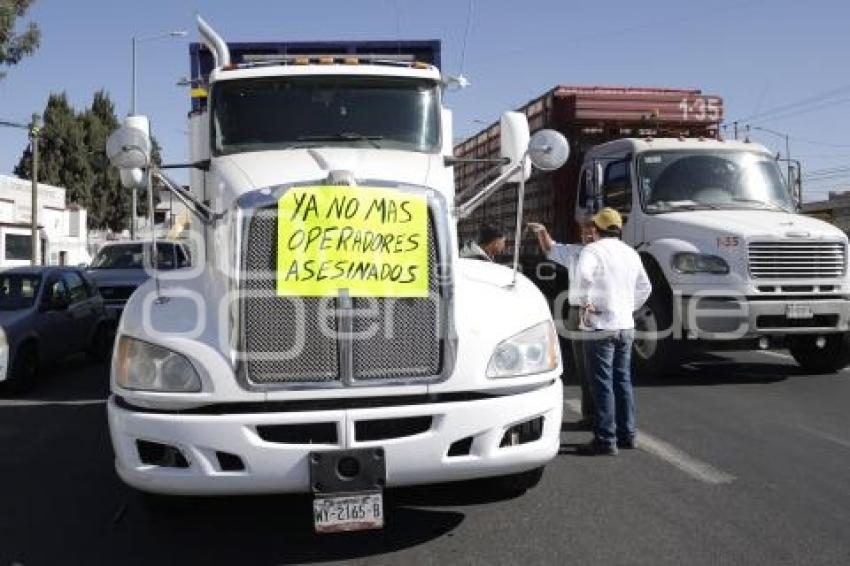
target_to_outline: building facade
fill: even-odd
[[[87,210],[74,204],[66,205],[66,189],[42,183],[38,184],[38,237],[37,252],[40,264],[49,265],[77,265],[90,263],[91,258],[87,250]],[[0,267],[29,265],[31,257],[32,181],[8,175],[0,175]]]

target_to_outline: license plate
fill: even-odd
[[[786,306],[786,317],[789,319],[810,319],[814,317],[811,306],[806,304],[791,304]]]
[[[384,524],[383,499],[381,493],[370,493],[372,494],[316,497],[313,502],[314,520],[314,525],[316,533],[325,533],[377,529],[383,528]]]

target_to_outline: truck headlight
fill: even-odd
[[[728,274],[730,270],[728,263],[721,257],[713,255],[688,252],[675,253],[672,259],[672,266],[673,270],[681,274],[692,274],[705,273],[723,275]]]
[[[521,332],[499,344],[494,351],[487,368],[487,377],[492,378],[514,377],[534,374],[556,369],[558,364],[558,349],[556,332],[552,321],[545,321]]]
[[[167,392],[197,392],[201,390],[201,380],[192,364],[186,357],[160,346],[125,336],[119,339],[115,363],[117,384],[126,389]]]

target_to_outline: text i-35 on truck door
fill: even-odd
[[[527,278],[497,264],[458,259],[456,237],[450,112],[443,107],[438,42],[397,42],[237,44],[233,50],[199,17],[199,28],[207,48],[192,44],[193,106],[190,114],[192,181],[187,191],[149,163],[150,142],[144,117],[130,117],[111,139],[106,151],[129,187],[155,177],[190,207],[197,259],[190,270],[156,273],[128,301],[117,332],[108,414],[119,477],[143,492],[177,495],[249,494],[298,492],[314,494],[313,521],[317,532],[378,528],[384,524],[383,490],[388,487],[480,478],[518,493],[536,484],[558,449],[562,407],[561,367],[556,332],[545,299]],[[528,124],[522,116],[508,112],[504,135],[512,140],[506,173],[482,191],[481,201],[509,179],[523,183],[530,173],[529,162],[556,146],[529,142]],[[534,163],[558,166],[541,157]]]

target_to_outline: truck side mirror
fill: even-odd
[[[591,192],[593,197],[598,199],[603,194],[604,172],[602,162],[596,161],[593,168],[593,177],[591,185]]]
[[[509,163],[502,166],[502,174],[506,173],[513,166],[522,163],[522,168],[506,180],[506,182],[519,182],[529,179],[531,172],[531,163],[527,153],[529,146],[530,136],[527,118],[522,112],[506,112],[501,116],[500,125],[500,137],[501,157],[506,158]]]
[[[799,164],[797,164],[791,169],[792,173],[792,178],[789,182],[791,183],[791,193],[797,204],[798,209],[802,209],[803,205],[802,182],[801,170]]]
[[[124,119],[124,124],[112,133],[107,140],[106,147],[106,154],[111,164],[121,170],[143,169],[148,167],[151,158],[152,146],[149,130],[149,123],[146,116],[129,116]]]
[[[443,108],[441,112],[442,148],[442,153],[444,157],[453,157],[454,152],[452,135],[453,129],[453,115],[451,110]]]
[[[565,137],[560,133],[554,130],[548,129],[538,130],[531,138],[528,147],[528,155],[533,165],[537,168],[543,171],[552,171],[557,169],[564,165],[568,158],[570,152],[569,145]]]

